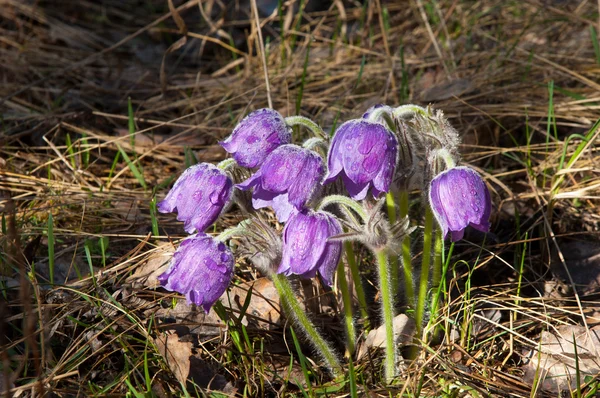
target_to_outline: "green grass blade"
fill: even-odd
[[[193,152],[189,146],[184,146],[184,157],[185,167],[188,168],[198,163],[198,161]]]
[[[101,251],[102,261],[103,267],[106,267],[106,250],[108,247],[109,238],[106,236],[104,236],[100,238],[99,243]]]
[[[87,169],[88,165],[89,167],[90,154],[88,142],[86,135],[82,135],[81,143],[80,148],[86,148],[81,150],[81,152],[82,168]]]
[[[52,213],[49,213],[47,225],[48,254],[49,270],[50,283],[54,285],[55,257],[55,242],[54,231],[53,218]],[[4,231],[4,225],[3,228]]]
[[[117,146],[121,155],[126,162],[131,171],[136,179],[144,189],[148,189],[144,178],[142,174],[136,165],[134,164],[126,153],[121,146],[117,144]]]
[[[356,374],[354,368],[353,360],[351,358],[348,362],[349,369],[348,374],[349,378],[350,394],[351,398],[356,398],[358,397],[357,393]]]
[[[573,342],[574,354],[575,366],[576,388],[576,396],[577,398],[581,398],[582,397],[581,390],[581,374],[580,370],[578,352],[576,339],[574,333],[572,333]]]
[[[146,383],[146,388],[148,392],[152,391],[152,378],[150,375],[148,356],[148,352],[149,340],[146,340],[146,343],[144,351],[144,375]],[[152,330],[152,325],[154,320],[154,316],[151,316],[148,323],[147,333],[150,337]]]
[[[290,328],[295,348],[299,357],[299,361],[305,378],[306,383],[310,393],[310,396],[314,396],[312,389],[312,385],[309,373],[306,362],[307,362],[306,357],[304,356],[300,346],[299,340],[298,340],[293,328]]]
[[[303,17],[304,6],[305,2],[304,0],[301,0],[299,5],[298,12],[297,17],[296,15],[297,20],[294,29],[295,31],[299,31],[301,26],[301,22]],[[295,49],[296,42],[297,40],[297,35],[293,34],[291,38],[291,41],[290,46],[292,53]]]
[[[120,152],[117,152],[111,166],[107,179],[107,183],[110,184],[110,181],[118,163],[120,159]]]
[[[93,285],[96,286],[96,282],[91,253],[90,244],[91,244],[89,240],[86,240],[84,244],[84,249],[89,268],[91,278],[92,278]]]
[[[354,91],[358,87],[361,81],[364,69],[364,67],[366,63],[366,56],[364,53],[361,60],[361,63],[358,74],[356,84],[355,82]]]
[[[150,212],[152,228],[152,232],[154,236],[160,236],[159,229],[157,215],[158,211],[157,210],[156,198],[154,197],[153,197],[150,203]]]
[[[67,133],[65,137],[65,141],[67,146],[67,151],[69,155],[70,162],[73,169],[76,169],[76,164],[74,154],[74,150],[71,138],[69,133]]]

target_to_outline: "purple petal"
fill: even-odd
[[[285,145],[274,151],[267,159],[261,168],[262,178],[262,185],[264,189],[276,192],[286,192],[297,176],[301,171],[299,166],[303,163],[303,155],[299,147],[291,145]]]
[[[365,182],[372,181],[378,173],[383,163],[386,156],[387,147],[386,143],[388,135],[393,133],[387,131],[385,127],[381,124],[364,121],[360,121],[355,124],[351,135],[348,135],[347,141],[352,138],[351,144],[352,150],[345,151],[343,157],[344,170],[349,178],[357,184],[361,184]]]
[[[453,233],[451,239],[455,241],[461,239],[464,234],[464,229],[470,225],[479,230],[485,232],[489,230],[489,217],[491,210],[491,199],[487,187],[477,172],[467,167],[456,167],[441,173],[431,181],[430,198],[432,209],[445,235],[449,231]]]
[[[279,222],[287,222],[290,217],[298,211],[291,203],[288,198],[288,193],[284,194],[278,195],[272,200],[271,206],[275,212]]]
[[[260,170],[254,174],[250,177],[241,183],[235,185],[235,187],[241,190],[245,191],[250,189],[260,183],[261,179],[261,174]]]
[[[354,183],[351,179],[348,178],[344,172],[342,175],[342,179],[347,190],[351,198],[355,200],[363,200],[367,195],[370,184],[369,182],[358,184]]]
[[[348,121],[340,126],[334,136],[328,156],[329,172],[324,183],[332,182],[337,176],[343,172],[342,177],[348,191],[352,198],[359,200],[364,199],[370,187],[377,184],[373,193],[375,197],[389,190],[397,162],[397,140],[392,132],[382,124],[362,119]]]
[[[157,207],[160,212],[177,212],[177,220],[184,222],[184,227],[187,232],[202,231],[215,222],[218,217],[229,202],[232,194],[233,184],[230,178],[221,170],[212,164],[202,163],[187,168],[178,179],[164,200],[159,203]]]
[[[451,231],[451,241],[455,242],[460,240],[463,238],[465,229],[460,229],[462,230],[455,231]]]
[[[327,221],[321,218],[315,213],[307,213],[306,211],[298,213],[291,217],[284,229],[283,238],[283,253],[281,270],[285,269],[287,274],[310,275],[316,273],[317,263],[325,248],[328,230],[327,229]]]
[[[339,128],[337,133],[335,134],[328,152],[327,162],[328,166],[328,171],[323,184],[327,184],[335,180],[339,174],[343,169],[343,151],[339,148],[343,140],[344,130],[340,131]]]
[[[342,251],[342,242],[332,241],[334,242],[328,242],[320,260],[319,272],[325,284],[329,286],[333,285],[333,279],[341,257]],[[332,216],[330,216],[328,221],[328,233],[329,237],[337,235],[343,232],[342,228],[338,221]]]
[[[328,242],[329,237],[339,234],[342,230],[341,226],[335,217],[329,213],[323,212],[315,212],[311,210],[305,210],[291,217],[286,225],[283,238],[284,243],[282,261],[278,272],[286,275],[297,274],[304,278],[309,278],[315,276],[318,270],[327,285],[331,285],[335,271],[341,256],[341,242]]]
[[[288,190],[290,202],[299,210],[301,210],[317,192],[316,191],[320,186],[319,182],[322,180],[324,173],[324,168],[322,160],[319,155],[311,151],[307,151],[307,154],[298,174],[296,178]]]
[[[225,291],[233,276],[234,260],[232,252],[222,243],[202,232],[185,239],[174,254],[169,269],[157,278],[162,286],[169,291],[175,291],[186,296],[188,302],[201,306],[208,312],[210,308]]]
[[[257,172],[245,182],[236,186],[241,189],[246,190],[253,186],[254,190],[252,195],[253,207],[257,209],[269,206],[273,207],[280,221],[285,222],[294,213],[303,209],[314,193],[324,173],[324,169],[321,158],[315,152],[293,145],[282,145],[270,154]]]
[[[377,197],[384,192],[389,192],[391,183],[397,166],[398,146],[397,138],[392,135],[388,139],[386,155],[379,171],[373,182],[373,196]]]
[[[251,168],[257,167],[263,163],[268,155],[280,145],[291,143],[291,132],[282,116],[277,111],[270,109],[261,109],[251,113],[242,120],[236,127],[228,138],[220,143],[225,150],[231,154],[238,164],[244,167]]]
[[[437,220],[439,225],[442,230],[442,234],[445,238],[448,232],[448,226],[446,221],[447,217],[439,194],[439,180],[435,179],[431,181],[431,186],[429,194],[430,203],[433,212]]]

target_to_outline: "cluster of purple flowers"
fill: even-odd
[[[262,109],[251,113],[239,123],[228,138],[220,143],[240,167],[246,168],[254,174],[236,185],[228,172],[214,165],[203,163],[191,167],[184,172],[158,207],[162,213],[177,212],[177,219],[184,222],[184,228],[187,233],[197,232],[183,241],[174,256],[168,270],[158,278],[160,282],[167,290],[183,293],[190,302],[203,307],[207,312],[227,288],[233,275],[234,256],[226,244],[204,233],[205,229],[214,223],[235,197],[234,190],[252,191],[252,208],[257,209],[268,207],[273,209],[279,221],[285,223],[280,264],[273,264],[274,272],[309,278],[319,274],[327,285],[331,285],[342,251],[341,241],[335,238],[343,233],[342,225],[335,215],[313,208],[323,191],[322,187],[341,178],[348,196],[356,201],[368,200],[369,192],[374,199],[391,190],[398,169],[400,145],[404,144],[386,121],[383,111],[392,116],[392,108],[385,106],[371,108],[362,118],[348,121],[339,126],[329,145],[326,163],[316,151],[291,143],[291,128],[279,113],[271,109]],[[444,236],[451,232],[452,241],[461,239],[466,227],[470,225],[482,231],[489,230],[490,195],[481,177],[474,171],[466,167],[454,167],[437,174],[431,181],[429,191],[430,203]]]

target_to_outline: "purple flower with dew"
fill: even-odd
[[[252,202],[255,210],[269,206],[275,210],[279,222],[286,222],[292,214],[303,209],[316,193],[325,171],[322,159],[316,152],[291,144],[279,147],[270,154],[257,172],[244,182],[235,186],[242,190],[248,190],[253,187]]]
[[[225,291],[231,281],[234,271],[234,257],[230,249],[223,243],[204,233],[198,233],[183,240],[173,256],[168,270],[159,276],[158,280],[165,289],[185,295],[188,302],[203,307],[206,313]]]
[[[465,228],[470,225],[476,229],[486,233],[490,228],[489,218],[491,211],[491,197],[486,185],[479,174],[471,168],[460,166],[445,171],[437,175],[431,182],[429,196],[431,207],[445,237],[450,230],[451,240],[457,241],[463,238]]]
[[[229,153],[231,153],[234,159],[239,165],[249,168],[253,168],[261,165],[269,154],[275,149],[281,145],[288,144],[291,142],[291,129],[287,126],[283,117],[275,110],[266,108],[254,111],[248,115],[236,126],[231,135],[219,144]]]
[[[340,174],[348,192],[354,200],[363,200],[372,186],[372,196],[377,197],[381,194],[389,191],[397,163],[398,143],[395,134],[382,124],[362,119],[346,121],[338,129],[332,140],[328,155],[328,172],[324,184],[334,181]]]
[[[314,277],[318,271],[325,283],[331,287],[333,281],[333,277],[339,262],[342,250],[342,243],[338,241],[326,241],[331,237],[342,233],[342,228],[339,222],[332,214],[325,212],[317,212],[306,209],[293,215],[286,224],[283,233],[283,251],[281,264],[277,272],[287,275],[296,274],[304,278]]]
[[[214,223],[229,202],[233,191],[233,182],[224,171],[209,163],[202,163],[190,167],[184,171],[167,195],[165,199],[158,204],[157,208],[162,213],[177,212],[177,220],[184,222],[184,228],[186,232],[191,233],[195,230],[201,232]]]

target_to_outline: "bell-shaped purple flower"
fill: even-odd
[[[249,168],[253,168],[261,165],[269,154],[275,149],[281,145],[288,144],[291,142],[291,129],[287,126],[283,117],[275,110],[266,108],[254,111],[245,117],[235,128],[230,136],[219,144],[229,153],[231,153],[234,159],[239,165]]]
[[[314,196],[325,171],[322,159],[316,152],[291,144],[279,147],[270,154],[257,172],[244,182],[235,186],[242,190],[248,190],[253,187],[252,202],[255,209],[263,208],[269,206],[275,210],[278,220],[282,222],[287,221],[292,214],[303,209],[309,201]]]
[[[490,227],[489,218],[491,211],[491,201],[490,194],[486,185],[479,174],[471,168],[460,166],[445,171],[437,175],[431,182],[429,196],[431,207],[445,237],[450,230],[451,240],[455,242],[463,238],[465,228],[470,225],[476,229],[486,233]]]
[[[373,197],[378,197],[381,193],[389,191],[397,162],[398,142],[395,134],[382,124],[362,119],[346,121],[338,129],[332,140],[328,155],[328,172],[324,184],[335,180],[340,174],[348,192],[353,199],[360,200],[365,198],[371,186]]]
[[[282,260],[278,272],[286,275],[297,274],[304,278],[314,277],[318,271],[325,283],[330,287],[342,252],[342,243],[338,241],[328,242],[328,238],[342,233],[342,228],[339,222],[332,214],[325,212],[316,212],[306,209],[301,212],[294,214],[287,223],[283,231],[283,247]]]
[[[163,201],[158,204],[157,209],[162,213],[167,213],[177,211],[177,219],[184,222],[184,228],[186,232],[191,233],[195,230],[201,232],[214,223],[229,202],[233,191],[233,182],[224,171],[209,163],[202,163],[190,167],[181,175]]]
[[[183,240],[173,256],[168,270],[159,276],[158,280],[165,289],[177,292],[186,296],[188,302],[204,307],[206,314],[224,292],[230,283],[234,272],[234,257],[230,249],[223,243],[204,233],[198,233]]]

